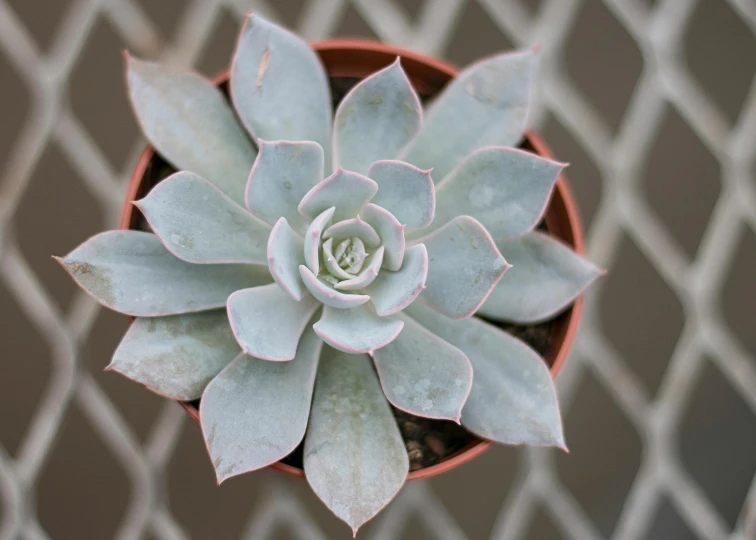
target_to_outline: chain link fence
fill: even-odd
[[[501,48],[539,46],[542,59],[535,128],[544,132],[561,159],[575,162],[569,176],[587,213],[588,257],[609,270],[609,277],[588,295],[582,328],[572,355],[557,380],[572,455],[545,450],[498,449],[440,478],[412,483],[361,535],[371,538],[639,540],[672,539],[753,540],[756,536],[756,282],[756,183],[752,177],[756,139],[756,3],[752,0],[129,0],[0,0],[0,222],[0,334],[4,350],[0,375],[0,539],[87,538],[347,538],[346,528],[327,515],[301,481],[266,471],[215,489],[198,432],[175,403],[162,402],[133,385],[101,373],[126,321],[105,313],[83,294],[71,290],[46,255],[65,253],[91,232],[117,224],[127,180],[143,145],[126,105],[118,49],[211,73],[226,63],[242,16],[251,9],[291,27],[310,41],[340,34],[360,34],[462,63]]]

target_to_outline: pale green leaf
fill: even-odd
[[[321,356],[310,420],[305,441],[304,464],[306,478],[313,490],[332,512],[350,526],[355,534],[358,528],[374,516],[394,498],[406,479],[409,467],[408,457],[396,422],[367,355],[349,355],[324,346]]]
[[[187,401],[198,399],[209,382],[240,353],[240,349],[230,328],[225,309],[205,312],[164,317],[138,318],[132,323],[115,352],[111,364],[105,369],[117,372],[143,385],[154,392],[171,399]]]
[[[272,362],[241,354],[207,386],[200,404],[200,420],[208,451],[213,462],[219,483],[228,478],[265,467],[285,457],[297,447],[305,435],[317,366],[322,344],[312,330],[307,330],[300,340],[295,358],[289,362]]]
[[[256,155],[256,151],[220,90],[209,81],[194,73],[139,60],[132,57],[127,57],[127,76],[129,96],[138,120],[145,135],[161,154],[178,169],[189,170],[207,179],[241,205],[244,201],[244,189]]]
[[[155,235],[147,232],[118,230],[101,233],[91,238],[64,257],[56,259],[86,292],[104,306],[127,315],[152,317],[194,312],[223,307],[230,294],[238,290],[270,283],[272,279],[266,266],[256,265],[196,265],[179,260],[166,250]]]

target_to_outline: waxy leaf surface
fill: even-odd
[[[209,382],[239,354],[240,350],[231,330],[224,309],[204,312],[163,317],[138,318],[132,323],[115,352],[108,370],[115,371],[143,385],[154,392],[171,399],[189,401],[199,398]]]
[[[450,319],[417,302],[409,306],[405,312],[429,330],[465,353],[472,364],[474,372],[472,389],[463,409],[461,422],[467,429],[484,438],[505,444],[517,445],[524,444],[565,448],[563,429],[554,386],[547,366],[537,353],[520,340],[476,318],[459,321]]]
[[[178,259],[166,250],[155,235],[147,232],[114,230],[101,233],[91,238],[64,257],[57,259],[81,287],[97,301],[108,308],[128,315],[151,317],[194,312],[223,307],[230,294],[237,290],[266,284],[272,281],[266,265],[200,265],[187,263]]]
[[[385,395],[393,405],[411,414],[422,417],[458,421],[472,384],[473,374],[470,362],[463,352],[426,329],[409,317],[399,316],[405,324],[400,334],[391,342],[372,353]]]
[[[521,237],[497,242],[497,246],[513,266],[497,285],[479,311],[480,314],[493,319],[530,324],[550,318],[567,307],[592,283],[604,273],[590,262],[556,239],[540,232],[533,232]]]
[[[256,156],[256,151],[220,90],[210,81],[194,73],[139,60],[132,57],[127,57],[127,79],[130,99],[143,133],[161,154],[178,169],[191,171],[210,181],[235,201],[242,204],[246,181]]]
[[[409,464],[406,450],[396,422],[367,355],[349,355],[324,345],[321,356],[310,420],[305,440],[304,457],[305,476],[312,489],[333,513],[348,524],[356,535],[358,528],[374,516],[395,497],[407,477]]]
[[[269,225],[259,220],[224,194],[205,179],[187,170],[174,174],[160,183],[143,199],[135,203],[145,216],[153,230],[168,250],[180,259],[197,264],[222,264],[226,263],[251,264],[266,264],[266,248],[271,229]]]
[[[305,436],[315,378],[322,343],[310,328],[302,336],[294,359],[289,362],[271,362],[241,354],[210,383],[202,396],[200,407],[200,420],[207,447],[215,468],[218,482],[233,476],[256,470],[276,462],[292,452]]]

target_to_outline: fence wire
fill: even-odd
[[[600,0],[542,0],[534,12],[515,0],[478,0],[479,6],[516,46],[540,45],[542,58],[536,128],[548,114],[558,119],[598,168],[602,179],[602,198],[588,235],[589,257],[610,270],[617,260],[621,237],[630,236],[683,305],[685,324],[657,393],[651,397],[602,331],[597,306],[601,288],[587,297],[585,315],[575,352],[557,381],[563,407],[568,410],[578,383],[591,371],[640,435],[644,447],[639,467],[611,540],[644,539],[664,498],[671,502],[691,531],[704,540],[747,540],[756,538],[756,477],[733,530],[681,464],[672,439],[706,358],[710,358],[750,409],[756,415],[756,363],[725,324],[714,302],[736,252],[741,226],[756,230],[756,189],[749,179],[756,149],[756,85],[752,85],[741,112],[733,126],[690,74],[682,57],[683,38],[697,0],[605,0],[604,5],[634,40],[643,58],[643,68],[623,120],[616,133],[565,72],[560,53],[584,3]],[[82,351],[100,308],[80,293],[67,313],[62,313],[20,251],[11,223],[36,166],[49,142],[56,143],[115,227],[129,174],[144,143],[135,144],[122,171],[114,168],[74,113],[66,96],[69,77],[96,22],[104,17],[134,52],[176,65],[194,65],[222,9],[239,18],[252,9],[273,19],[279,18],[274,0],[192,0],[168,43],[139,4],[131,0],[75,0],[66,8],[56,38],[46,52],[41,51],[26,26],[5,0],[0,0],[0,49],[30,90],[31,110],[0,173],[0,278],[52,351],[52,377],[18,451],[13,458],[0,446],[1,539],[48,539],[35,513],[35,485],[50,456],[68,409],[77,405],[128,476],[132,490],[116,537],[174,539],[190,537],[172,513],[160,482],[174,453],[186,417],[175,404],[165,403],[145,442],[140,441],[108,396],[81,366]],[[722,166],[721,189],[696,257],[692,262],[644,199],[641,170],[670,103]],[[466,0],[425,0],[415,21],[392,0],[305,0],[295,29],[309,41],[332,35],[350,2],[380,39],[439,56],[453,37]],[[537,508],[545,508],[565,539],[599,540],[602,534],[556,474],[553,452],[526,450],[516,480],[495,521],[492,539],[522,539]],[[397,538],[411,515],[419,516],[430,538],[456,540],[466,537],[427,482],[409,483],[371,533],[374,540]],[[271,480],[264,501],[255,504],[243,534],[245,538],[267,538],[282,522],[294,537],[308,540],[328,537],[285,481]],[[726,3],[756,35],[756,4],[750,0],[700,0]]]

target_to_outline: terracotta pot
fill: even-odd
[[[312,48],[319,54],[329,76],[338,77],[363,78],[393,62],[398,55],[402,58],[402,65],[415,88],[421,96],[435,96],[447,82],[458,74],[458,69],[447,63],[409,51],[376,42],[350,39],[334,39],[313,44]],[[578,210],[565,178],[562,174],[557,181],[553,195],[543,218],[548,232],[574,248],[577,253],[583,254],[583,235]],[[557,317],[552,328],[551,345],[544,358],[550,367],[552,377],[556,375],[564,362],[571,347],[578,325],[582,309],[582,298],[578,298],[569,310]],[[152,186],[143,182],[155,157],[153,148],[149,145],[143,153],[132,175],[128,188],[120,225],[122,229],[136,228],[140,217],[131,202],[145,196]],[[473,459],[489,448],[494,443],[478,439],[435,465],[410,472],[408,480],[431,477],[454,468]],[[521,147],[544,157],[551,158],[551,153],[539,136],[529,131]],[[279,462],[271,467],[296,476],[304,477],[303,469]],[[179,402],[193,419],[199,422],[199,412],[191,403]],[[228,81],[228,71],[214,78],[214,82],[219,85]]]

